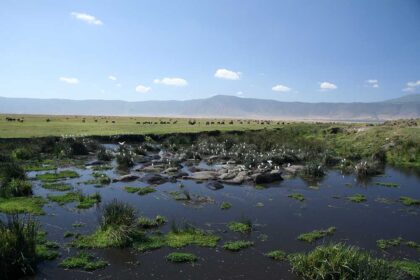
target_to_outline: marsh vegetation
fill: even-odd
[[[264,130],[224,132],[217,131],[194,134],[136,135],[105,137],[54,137],[0,141],[0,266],[8,279],[41,273],[84,279],[86,271],[95,276],[107,274],[117,278],[121,273],[128,277],[158,275],[167,278],[180,269],[192,276],[218,277],[216,267],[233,267],[226,272],[228,278],[236,277],[239,270],[251,278],[263,277],[271,279],[281,276],[288,279],[407,279],[418,277],[418,261],[420,254],[418,218],[420,214],[419,163],[419,136],[415,126],[406,126],[403,122],[395,125],[275,123],[263,124],[272,127]],[[187,126],[199,127],[199,121]]]

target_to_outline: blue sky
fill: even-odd
[[[0,96],[44,98],[149,100],[202,98],[222,94],[289,101],[327,102],[373,101],[397,97],[411,93],[420,93],[420,0],[306,0],[275,1],[253,0],[170,0],[166,1],[68,0],[2,0],[0,4]]]

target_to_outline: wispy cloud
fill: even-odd
[[[214,75],[214,77],[223,79],[232,80],[239,80],[242,73],[241,72],[237,72],[225,69],[217,69]]]
[[[79,80],[77,78],[71,77],[59,77],[59,80],[65,83],[70,84],[79,84]]]
[[[403,88],[403,91],[408,92],[415,92],[417,87],[419,87],[420,85],[420,80],[416,80],[418,81],[409,82],[407,83],[405,88]]]
[[[118,78],[112,75],[110,75],[109,77],[108,75],[108,79],[113,80],[111,81],[116,81],[117,79]]]
[[[279,84],[274,86],[273,85],[272,90],[278,92],[282,92],[282,93],[291,91],[291,88],[288,87],[284,85]]]
[[[379,88],[379,81],[375,79],[368,79],[370,80],[366,80],[366,85],[373,88]]]
[[[243,94],[243,92],[241,91],[239,91],[237,92],[236,93],[237,96],[242,96]]]
[[[148,87],[140,84],[138,85],[137,85],[135,89],[137,91],[135,92],[144,93],[148,93],[151,89],[151,87]]]
[[[73,13],[72,11],[71,16],[77,19],[85,22],[89,24],[98,25],[103,25],[103,22],[95,17],[95,16],[84,13],[74,12]]]
[[[155,79],[153,82],[156,84],[162,84],[172,86],[176,86],[180,87],[188,85],[188,83],[185,79],[179,78],[174,78],[166,77],[162,79]]]
[[[320,89],[324,91],[330,90],[334,90],[338,88],[337,87],[335,84],[328,82],[321,82],[320,85]]]

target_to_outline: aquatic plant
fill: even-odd
[[[236,240],[238,241],[229,241],[224,243],[223,248],[227,250],[236,252],[246,248],[248,248],[254,245],[254,243],[250,241],[240,240]]]
[[[403,240],[401,237],[397,237],[399,238],[391,239],[381,239],[376,241],[378,247],[383,250],[388,249],[388,248],[400,245]]]
[[[104,268],[109,264],[103,260],[97,259],[92,255],[88,253],[84,252],[80,252],[76,255],[65,259],[58,265],[61,267],[68,269],[81,268],[87,271],[92,271]]]
[[[153,187],[147,186],[148,187],[144,187],[138,188],[140,189],[136,192],[140,195],[145,195],[156,191],[157,190]]]
[[[116,160],[119,168],[122,169],[127,169],[133,166],[134,166],[134,162],[133,157],[134,157],[134,153],[127,148],[123,146],[120,146],[119,150],[116,156]]]
[[[220,205],[220,207],[222,210],[226,210],[231,208],[233,206],[228,202],[223,201]]]
[[[231,231],[243,233],[243,234],[251,232],[252,228],[252,223],[250,220],[246,220],[244,219],[243,221],[235,222],[230,222],[228,225],[228,227]]]
[[[400,261],[395,261],[391,263],[392,266],[409,275],[415,279],[420,279],[420,262],[410,261],[402,260]]]
[[[327,229],[317,230],[299,235],[297,239],[303,241],[305,241],[311,243],[317,240],[325,237],[331,235],[333,235],[336,230],[336,228],[334,227],[330,227]]]
[[[22,219],[15,215],[9,217],[7,222],[0,221],[0,270],[2,279],[16,279],[26,275],[33,275],[36,269],[36,262],[37,260],[36,249],[38,225],[32,218]]]
[[[216,235],[212,234],[196,228],[190,225],[184,225],[184,227],[180,227],[173,223],[171,231],[165,236],[167,246],[174,248],[180,248],[189,245],[195,245],[205,247],[215,247],[220,239],[220,237]]]
[[[287,196],[289,197],[299,201],[304,201],[305,199],[305,198],[302,194],[296,193],[294,193]]]
[[[399,185],[400,184],[389,182],[375,182],[375,185],[379,186],[390,187],[398,187]]]
[[[375,258],[366,253],[359,250],[358,248],[339,243],[337,244],[325,245],[316,247],[315,249],[307,253],[290,254],[288,258],[292,267],[293,272],[303,279],[323,280],[344,279],[378,279],[389,280],[402,279],[402,274],[396,269],[391,266],[387,261]]]
[[[47,202],[44,198],[40,197],[13,197],[5,199],[0,197],[0,212],[9,214],[22,213],[29,213],[35,215],[41,215],[45,214],[42,208]]]
[[[400,200],[404,205],[409,206],[413,206],[420,205],[420,199],[416,199],[409,197],[405,196],[401,196],[400,199]]]
[[[55,173],[49,173],[37,174],[36,177],[37,180],[41,180],[43,182],[53,182],[59,180],[67,179],[78,178],[79,176],[80,175],[76,172],[71,170],[63,170],[63,171]]]
[[[152,219],[145,217],[140,217],[138,220],[138,225],[143,228],[146,229],[148,229],[158,227],[166,223],[167,221],[167,220],[164,216],[158,215],[153,219]]]
[[[98,150],[97,155],[97,159],[101,161],[111,161],[113,157],[111,153],[104,148],[102,147]]]
[[[359,203],[366,201],[366,197],[364,195],[360,194],[354,194],[356,195],[348,196],[347,199],[352,202]]]
[[[194,254],[190,253],[172,252],[166,256],[166,259],[169,261],[177,263],[187,263],[196,262],[198,259]]]
[[[284,251],[280,250],[275,250],[267,253],[264,255],[274,260],[279,261],[283,261],[287,260],[287,255]]]
[[[45,183],[41,186],[45,189],[59,191],[67,191],[72,189],[72,188],[69,184],[59,183]]]
[[[324,176],[325,174],[324,166],[321,163],[317,162],[309,162],[308,165],[307,163],[303,169],[303,175],[312,178],[319,178]]]

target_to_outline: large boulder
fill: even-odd
[[[187,179],[200,180],[213,180],[217,179],[218,175],[218,173],[214,171],[199,171],[185,177]]]
[[[134,174],[128,174],[126,175],[120,176],[119,178],[113,179],[113,182],[130,182],[138,179],[140,177]]]
[[[163,184],[169,181],[169,178],[167,177],[165,177],[159,174],[149,173],[150,174],[146,174],[143,178],[142,176],[142,181],[144,181],[148,183],[149,184],[158,185]]]
[[[261,184],[270,183],[283,180],[282,176],[282,172],[279,170],[273,170],[268,172],[255,174],[255,175],[253,178],[255,183],[257,184]]]
[[[246,171],[241,171],[237,173],[236,176],[230,179],[225,179],[221,181],[228,184],[241,184],[250,179]]]

